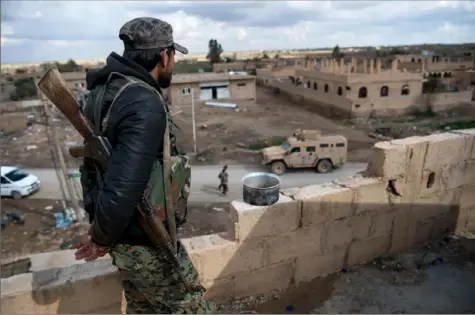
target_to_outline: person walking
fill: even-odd
[[[222,170],[218,176],[220,180],[220,183],[219,188],[224,196],[226,196],[228,191],[228,180],[227,165],[225,165]]]

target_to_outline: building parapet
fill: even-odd
[[[233,201],[230,205],[229,232],[200,236],[181,240],[199,273],[201,282],[207,289],[206,298],[217,301],[222,301],[281,290],[360,264],[371,261],[377,257],[406,250],[418,244],[436,240],[450,233],[460,234],[475,233],[475,128],[419,137],[413,137],[377,143],[374,147],[366,171],[362,174],[320,185],[312,185],[282,192],[278,203],[267,207],[250,206],[242,201]],[[122,292],[117,271],[108,258],[100,261],[33,272],[2,279],[2,313],[19,314],[94,313],[119,313],[122,305]]]

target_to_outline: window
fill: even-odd
[[[342,95],[342,87],[339,86],[337,90],[337,94],[340,95]]]
[[[356,104],[355,107],[356,108],[360,108],[360,104]]]
[[[246,87],[246,83],[238,83],[238,87]]]
[[[313,88],[314,90],[318,90],[318,86],[316,82],[313,83]]]
[[[1,177],[1,184],[8,184],[9,183],[7,179],[3,177]]]
[[[186,95],[190,95],[191,93],[191,88],[188,86],[184,86],[186,87],[182,87],[181,90],[181,94],[185,96]]]
[[[306,152],[316,152],[316,147],[314,146],[308,146],[310,147],[306,147]]]
[[[324,87],[324,92],[327,93],[328,93],[329,89],[329,88],[328,84],[325,84]]]
[[[404,84],[401,90],[401,95],[408,95],[410,94],[410,90],[408,85],[406,84],[405,86]]]
[[[292,153],[300,153],[300,147],[295,147],[289,152]]]
[[[387,86],[382,86],[384,87],[381,87],[380,93],[380,97],[387,97],[389,93],[389,90]]]
[[[359,90],[358,97],[361,98],[366,98],[367,96],[367,88],[365,87],[361,87]]]
[[[320,148],[326,148],[330,146],[327,144],[320,144]]]
[[[306,88],[310,88],[311,86],[311,82],[309,81],[307,81]]]
[[[336,147],[345,147],[345,144],[343,143],[338,143],[337,142]]]
[[[346,86],[346,90],[349,91],[351,91],[351,87],[350,86]]]

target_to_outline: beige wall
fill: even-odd
[[[433,111],[445,110],[471,100],[473,90],[462,87],[460,92],[443,93],[443,95],[422,95],[422,88],[424,80],[422,68],[417,73],[400,69],[396,59],[391,61],[388,69],[384,69],[381,60],[363,60],[360,68],[356,59],[352,57],[350,62],[346,63],[323,59],[318,62],[318,67],[322,70],[298,68],[300,67],[287,68],[294,71],[294,76],[300,78],[303,86],[297,87],[288,87],[288,81],[275,79],[279,77],[267,69],[258,70],[257,75],[261,84],[267,86],[280,89],[282,93],[293,101],[315,110],[320,113],[331,117],[335,115],[347,118],[360,117],[404,115],[416,109],[425,110],[428,104],[433,105]],[[359,91],[364,88],[368,89],[366,97],[360,97]],[[402,87],[409,87],[409,95],[402,95]],[[389,92],[387,96],[382,95],[380,90],[386,86]],[[457,78],[446,78],[445,83],[454,83]],[[324,85],[328,85],[328,92],[324,92]],[[337,95],[340,87],[343,95]],[[311,89],[303,89],[309,85]]]
[[[247,100],[256,100],[256,82],[254,78],[253,79],[233,80],[229,80],[229,91],[231,96],[230,100],[238,101]],[[187,83],[173,84],[170,90],[170,99],[173,105],[190,105],[192,100],[191,94],[189,95],[183,95],[181,91],[184,88],[188,87],[193,88],[194,94],[194,102],[200,102],[200,89],[199,82],[194,82],[192,83]],[[238,86],[241,84],[245,84],[245,86]],[[228,81],[227,79],[222,81]]]
[[[241,201],[233,201],[230,207],[229,230],[224,233],[201,236],[182,240],[200,276],[202,284],[208,288],[207,298],[219,301],[282,290],[374,259],[380,256],[409,249],[417,244],[439,239],[448,234],[475,233],[475,128],[422,137],[414,137],[377,143],[374,148],[365,174],[321,185],[313,185],[295,189],[291,196],[281,195],[278,203],[268,207],[251,206]],[[109,259],[65,268],[60,263],[57,269],[49,269],[2,279],[2,313],[18,314],[91,313],[120,313],[122,297],[118,274]],[[387,191],[389,181],[397,194]]]

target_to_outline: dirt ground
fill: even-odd
[[[308,129],[319,129],[328,134],[341,134],[348,138],[349,162],[367,162],[373,144],[378,141],[417,135],[425,135],[446,130],[475,127],[475,119],[457,112],[436,114],[428,113],[419,113],[412,116],[392,119],[357,119],[350,121],[335,121],[321,116],[275,95],[268,89],[257,86],[257,102],[238,102],[238,109],[220,108],[203,105],[196,105],[196,134],[197,154],[194,164],[254,164],[260,162],[259,151],[248,150],[254,144],[263,142],[277,136],[284,137],[291,135],[297,128]],[[37,124],[26,127],[26,116],[32,114],[38,117],[38,121],[42,121],[41,112],[32,112],[3,114],[0,119],[0,130],[2,130],[2,164],[12,164],[28,167],[53,167],[50,145],[43,125]],[[191,105],[171,106],[175,123],[181,128],[177,136],[179,148],[187,152],[193,152],[193,134]],[[67,121],[61,120],[60,115],[54,115],[61,144],[65,144],[83,141]],[[67,157],[69,166],[77,166],[80,161]]]
[[[1,232],[1,259],[23,256],[29,254],[60,250],[62,244],[73,239],[77,230],[73,228],[63,230],[55,227],[55,222],[54,213],[60,211],[62,205],[56,200],[32,199],[13,200],[8,198],[2,198],[1,203],[1,212],[3,216],[8,212],[13,212],[24,217],[24,225],[17,224],[14,222],[9,223]],[[214,233],[218,233],[226,230],[228,213],[228,203],[216,203],[212,204],[190,204],[188,222],[181,228],[179,233],[180,237],[189,237]]]
[[[198,156],[195,164],[215,164],[222,162],[249,164],[259,163],[260,155],[247,149],[249,145],[258,141],[276,136],[289,136],[298,128],[304,128],[308,129],[317,128],[326,133],[341,133],[349,138],[349,149],[356,152],[351,156],[361,161],[358,150],[363,149],[368,150],[376,140],[370,138],[363,132],[319,116],[306,110],[280,99],[265,89],[257,88],[257,103],[249,102],[238,103],[239,109],[219,108],[200,105],[196,110],[196,123]],[[4,114],[0,120],[0,130],[3,130],[3,164],[13,164],[28,167],[53,167],[49,142],[43,125],[35,124],[26,128],[26,116],[32,112]],[[193,152],[193,134],[191,107],[187,105],[172,106],[172,113],[178,112],[173,118],[180,129],[178,136],[178,145],[187,152]],[[56,120],[56,124],[61,143],[80,142],[81,140],[76,131],[65,121]],[[70,163],[74,164],[74,158],[69,158]],[[36,116],[41,115],[37,111]]]

